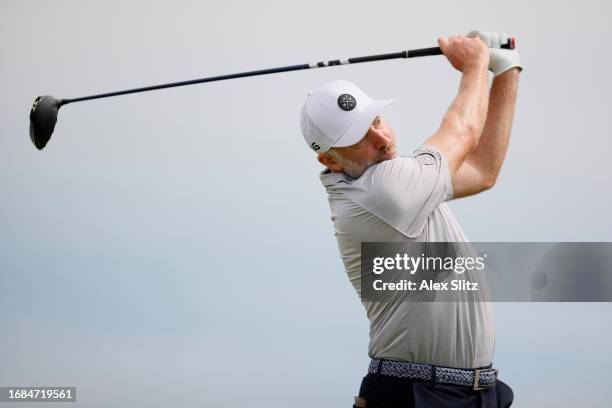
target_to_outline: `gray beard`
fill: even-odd
[[[353,161],[339,157],[336,157],[337,160],[342,167],[344,173],[353,178],[358,178],[371,166],[377,163],[377,160],[373,160],[369,162],[364,163],[360,163],[355,161]]]

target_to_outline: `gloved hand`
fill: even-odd
[[[489,70],[493,72],[494,76],[497,76],[506,71],[517,66],[521,71],[523,69],[520,63],[520,57],[518,51],[515,49],[503,49],[499,47],[508,42],[510,38],[506,34],[493,32],[472,31],[466,36],[471,37],[479,36],[482,41],[489,47]]]

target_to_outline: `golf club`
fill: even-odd
[[[50,95],[40,96],[35,99],[30,114],[30,125],[29,129],[30,137],[37,149],[42,150],[47,144],[53,132],[57,119],[58,111],[60,107],[69,103],[149,91],[173,87],[245,77],[300,70],[326,67],[400,58],[409,58],[438,55],[443,54],[439,47],[426,48],[398,52],[351,58],[343,60],[333,60],[311,64],[303,64],[224,75],[178,82],[156,85],[88,96],[70,99],[57,99]],[[515,49],[515,41],[513,37],[501,48]]]

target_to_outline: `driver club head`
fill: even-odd
[[[67,100],[59,100],[49,95],[36,97],[30,113],[30,125],[29,129],[30,137],[37,149],[42,150],[48,142],[53,132],[57,120],[58,110]]]

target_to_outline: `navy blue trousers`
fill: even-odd
[[[494,408],[506,408],[511,406],[513,399],[513,392],[507,384],[497,380],[496,386],[483,390],[473,390],[468,387],[448,384],[435,384],[375,374],[368,374],[363,380],[360,388],[359,397],[365,399],[367,408]]]

